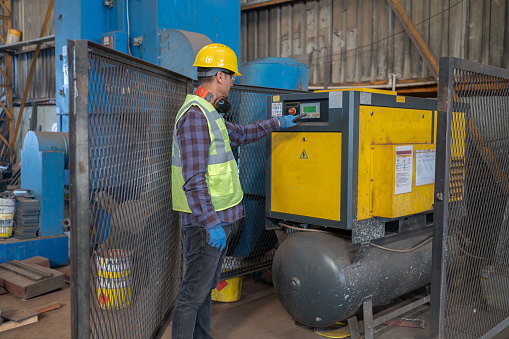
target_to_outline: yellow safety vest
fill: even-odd
[[[193,95],[187,95],[185,102],[179,111],[176,119],[173,136],[172,157],[172,206],[174,210],[191,213],[183,188],[184,180],[182,173],[182,167],[181,154],[177,137],[177,123],[185,112],[193,105],[198,107],[207,119],[209,134],[211,142],[209,150],[209,157],[206,175],[206,181],[209,193],[211,197],[212,203],[216,211],[224,210],[234,206],[240,203],[243,197],[243,192],[240,183],[237,165],[231,150],[229,136],[223,119],[210,103],[200,97]]]

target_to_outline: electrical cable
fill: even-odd
[[[130,47],[130,29],[129,12],[129,0],[126,0],[126,5],[127,23],[127,33],[128,37],[127,42],[128,52],[131,57],[132,55]]]
[[[412,251],[418,248],[431,241],[433,237],[431,236],[426,239],[422,241],[416,245],[412,247],[405,249],[402,250],[392,249],[378,245],[371,243],[370,244],[370,245],[380,249],[392,252],[400,253],[404,253]]]

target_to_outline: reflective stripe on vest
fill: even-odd
[[[184,113],[192,106],[197,106],[207,119],[209,135],[211,142],[209,149],[209,158],[206,176],[206,181],[209,193],[211,197],[212,203],[216,211],[220,211],[234,206],[241,202],[243,195],[240,183],[236,161],[231,150],[228,133],[222,117],[217,112],[210,103],[200,97],[193,95],[188,95],[176,118],[173,136],[172,157],[172,204],[174,210],[191,213],[183,188],[184,182],[182,171],[182,166],[179,146],[177,136],[177,126],[178,122]]]

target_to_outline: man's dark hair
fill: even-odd
[[[199,85],[211,83],[215,75],[214,73],[214,75],[203,77],[198,77]],[[197,72],[199,73],[198,74],[203,72],[204,73],[211,71],[214,68],[202,67],[198,67]],[[235,73],[231,71],[226,69],[220,69],[218,70],[217,68],[215,69],[219,71],[219,70],[226,74],[232,75]]]
[[[212,82],[214,76],[208,76],[206,77],[198,77],[198,81],[200,86],[203,84],[207,84],[211,82]],[[198,67],[197,72],[207,72],[211,70],[211,68],[203,67]]]

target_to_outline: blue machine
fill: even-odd
[[[187,39],[192,47],[192,52],[198,45],[194,43],[200,39],[186,37],[186,33],[170,32],[166,30],[173,29],[204,34],[201,44],[208,37],[211,42],[224,43],[233,49],[240,56],[240,2],[235,0],[168,1],[164,0],[55,0],[55,7],[56,95],[56,103],[58,131],[68,132],[69,94],[67,48],[67,39],[85,39],[101,44],[104,37],[111,37],[112,48],[127,53],[131,52],[133,56],[178,72],[185,68],[187,59],[192,58],[187,52],[175,56],[180,59],[169,62],[173,52],[167,47],[175,44],[169,39]]]
[[[113,32],[102,33],[101,36],[102,40],[102,44],[123,53],[128,54],[128,37],[126,32],[117,31],[113,31]]]
[[[160,55],[159,64],[163,67],[197,80],[196,68],[192,66],[195,58],[200,49],[204,46],[213,42],[208,37],[202,34],[196,33],[173,29],[168,29],[160,31]]]
[[[238,245],[232,255],[249,256],[254,248],[258,248],[260,244],[272,244],[267,239],[275,234],[264,230],[265,221],[264,216],[265,212],[265,163],[266,155],[265,140],[240,147],[239,156],[240,170],[239,175],[241,184],[245,194],[244,199],[246,214],[239,227],[241,235]],[[242,65],[242,73],[241,82],[245,85],[259,86],[295,90],[308,90],[308,76],[309,66],[288,58],[262,58]],[[249,111],[249,117],[240,115],[239,124],[245,124],[254,120],[263,120],[267,118],[267,108],[265,104],[267,100],[267,94],[257,94],[255,98],[251,96],[247,101],[255,101],[263,104]],[[236,101],[243,102],[242,98]]]
[[[69,141],[67,133],[40,132],[29,131],[25,138],[23,149],[21,153],[21,188],[30,190],[40,204],[39,223],[39,237],[34,239],[21,240],[13,238],[8,239],[0,243],[0,262],[11,260],[21,260],[36,256],[42,256],[48,258],[52,267],[66,265],[68,261],[69,240],[63,229],[62,222],[64,218],[64,189],[65,171],[68,167]]]

